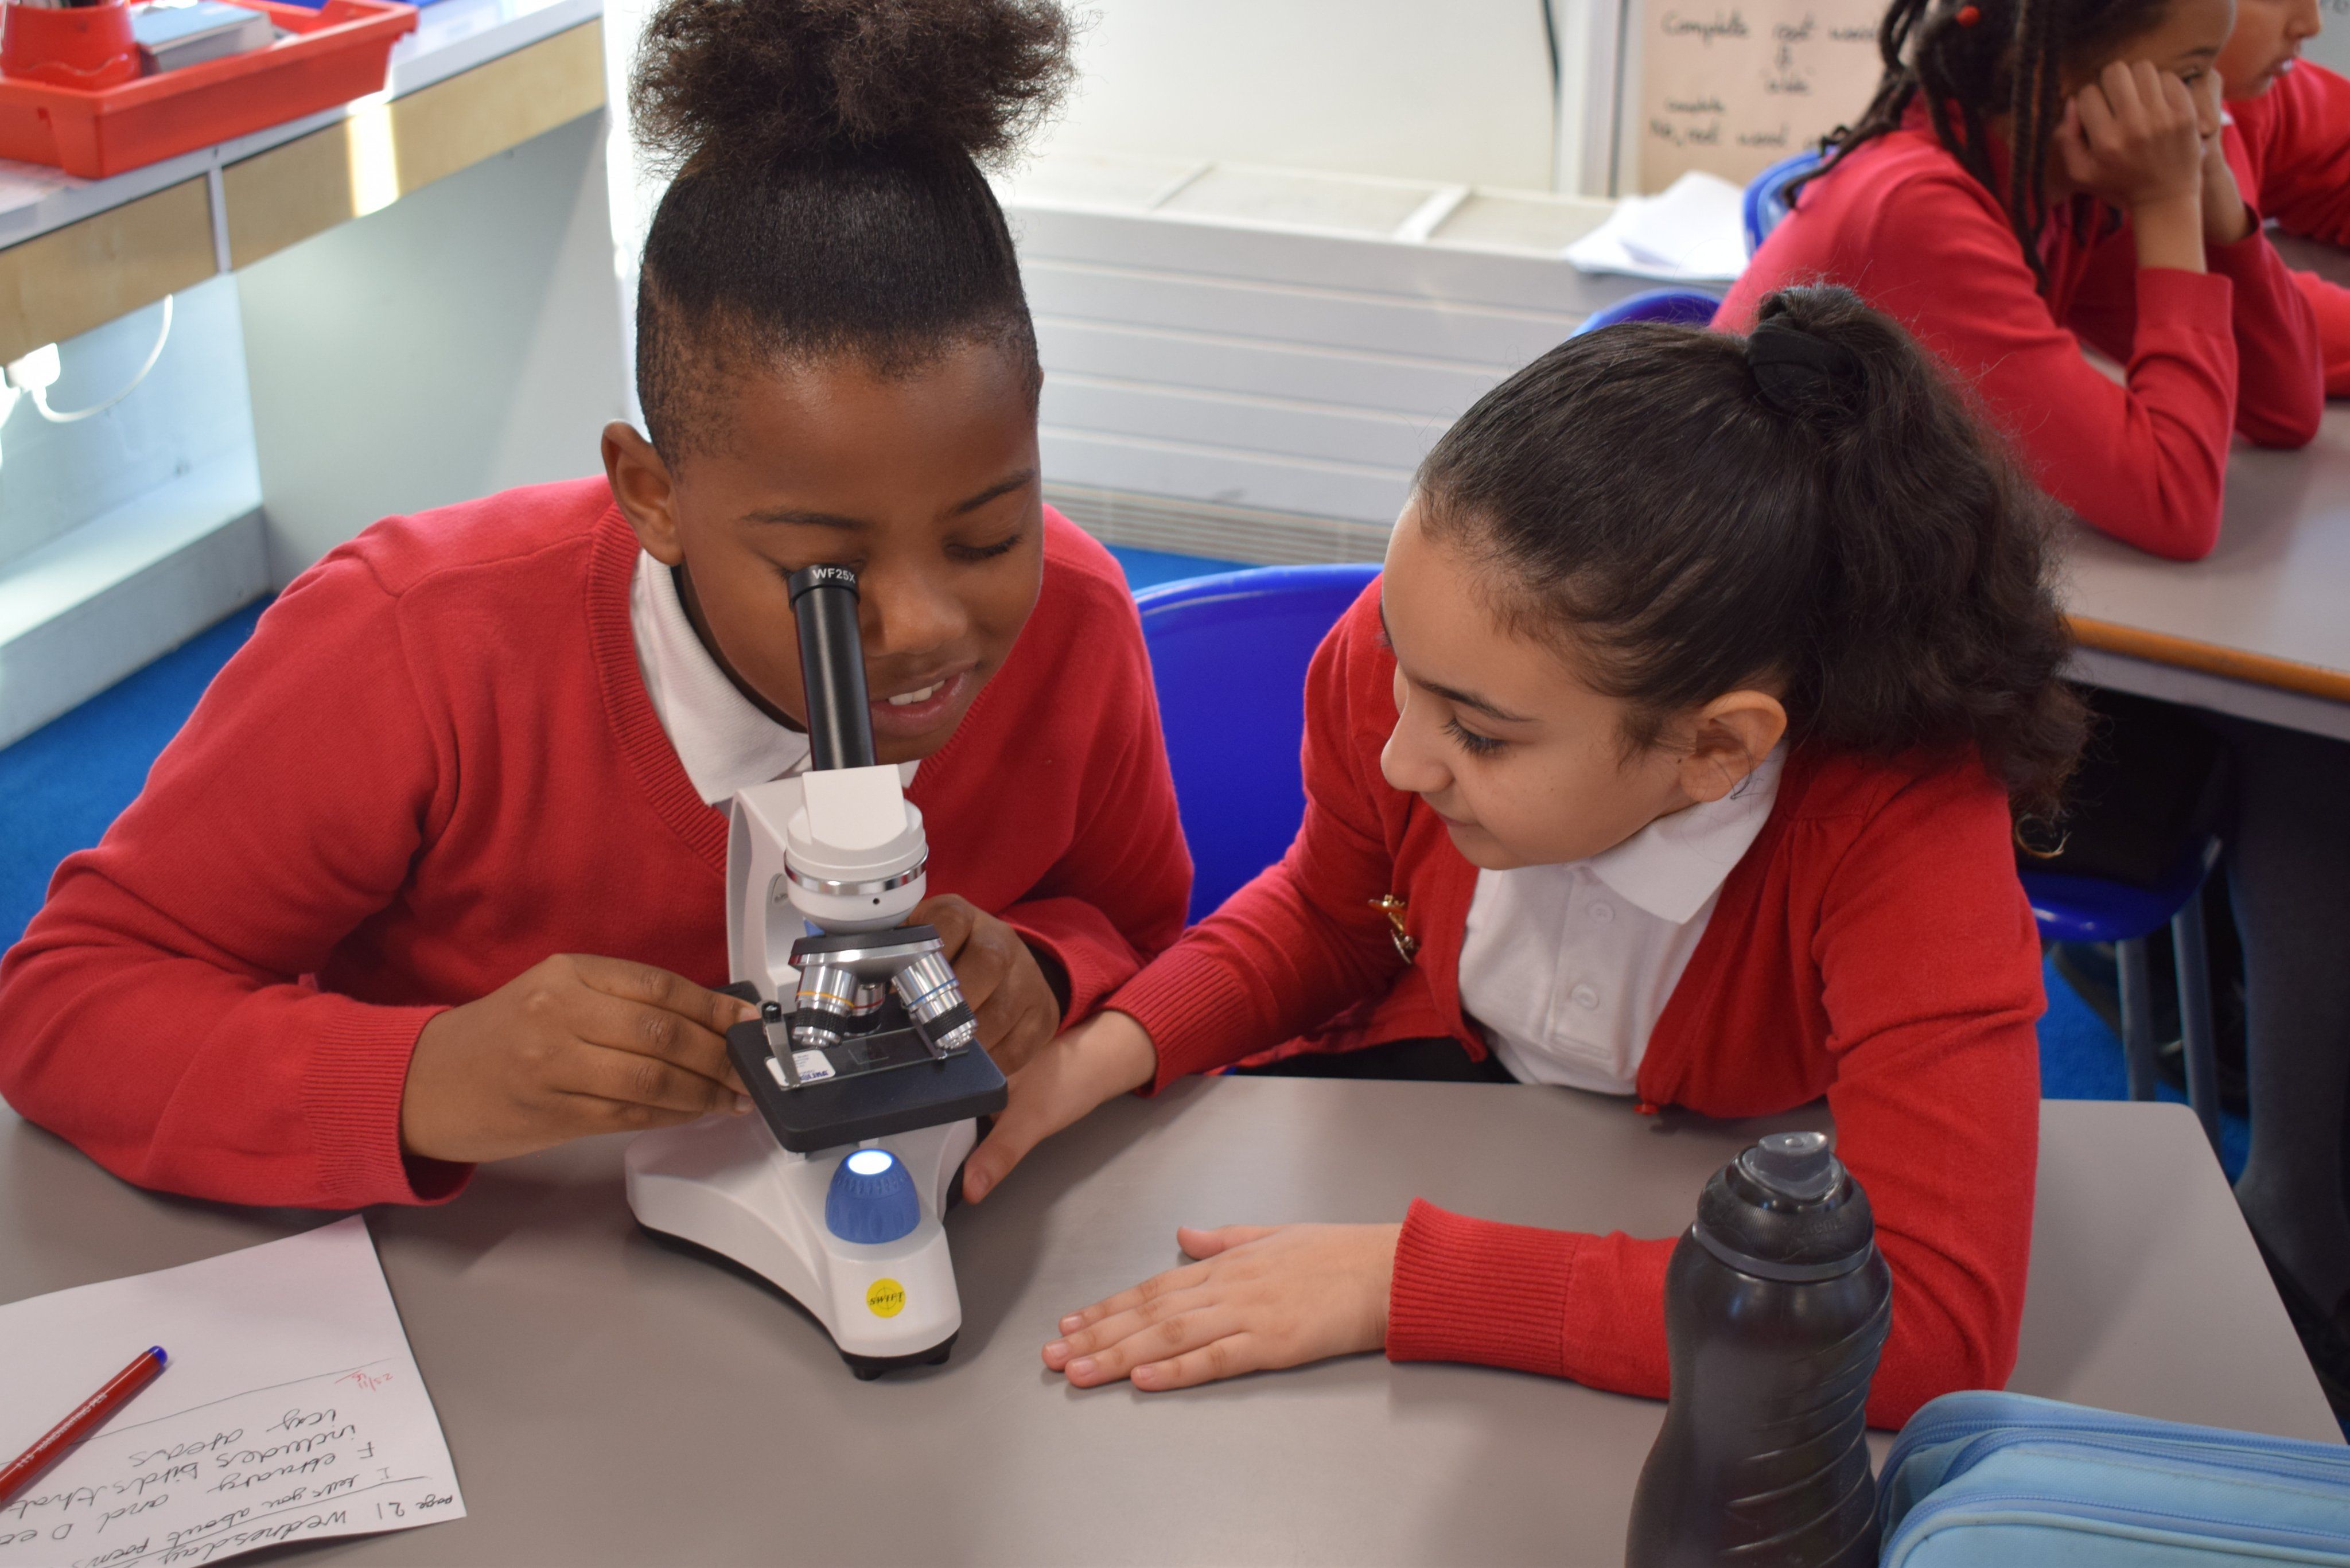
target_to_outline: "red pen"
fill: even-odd
[[[68,1450],[100,1427],[150,1383],[168,1364],[167,1353],[158,1345],[144,1352],[0,1472],[0,1507],[4,1507]]]

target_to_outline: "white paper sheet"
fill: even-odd
[[[79,1287],[0,1307],[0,1457],[19,1454],[151,1344],[164,1346],[171,1363],[127,1407],[0,1511],[0,1568],[111,1568],[117,1564],[201,1564],[282,1542],[408,1528],[465,1514],[452,1460],[362,1219],[355,1216],[294,1237],[169,1270]]]
[[[1702,171],[1690,171],[1656,197],[1625,197],[1605,223],[1565,250],[1565,257],[1581,271],[1627,275],[1668,282],[1718,283],[1735,279],[1746,265],[1741,187]]]

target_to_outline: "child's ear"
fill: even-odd
[[[664,566],[675,566],[684,560],[674,513],[674,486],[665,462],[649,440],[625,421],[609,422],[602,431],[601,449],[608,483],[616,502],[629,520],[645,551]]]
[[[1680,760],[1681,788],[1693,801],[1709,802],[1727,797],[1764,760],[1783,736],[1787,726],[1786,711],[1777,697],[1759,690],[1742,689],[1718,697],[1698,711],[1690,733],[1690,748]]]

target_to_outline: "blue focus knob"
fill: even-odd
[[[854,1243],[879,1244],[895,1241],[914,1230],[920,1220],[920,1202],[911,1175],[893,1153],[884,1148],[860,1148],[847,1156],[837,1168],[826,1199],[826,1224],[837,1238]]]

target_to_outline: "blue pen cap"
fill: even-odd
[[[826,1224],[837,1238],[854,1243],[877,1244],[896,1241],[913,1231],[920,1220],[920,1202],[911,1175],[899,1158],[888,1149],[868,1147],[851,1152],[837,1168],[826,1199]]]

